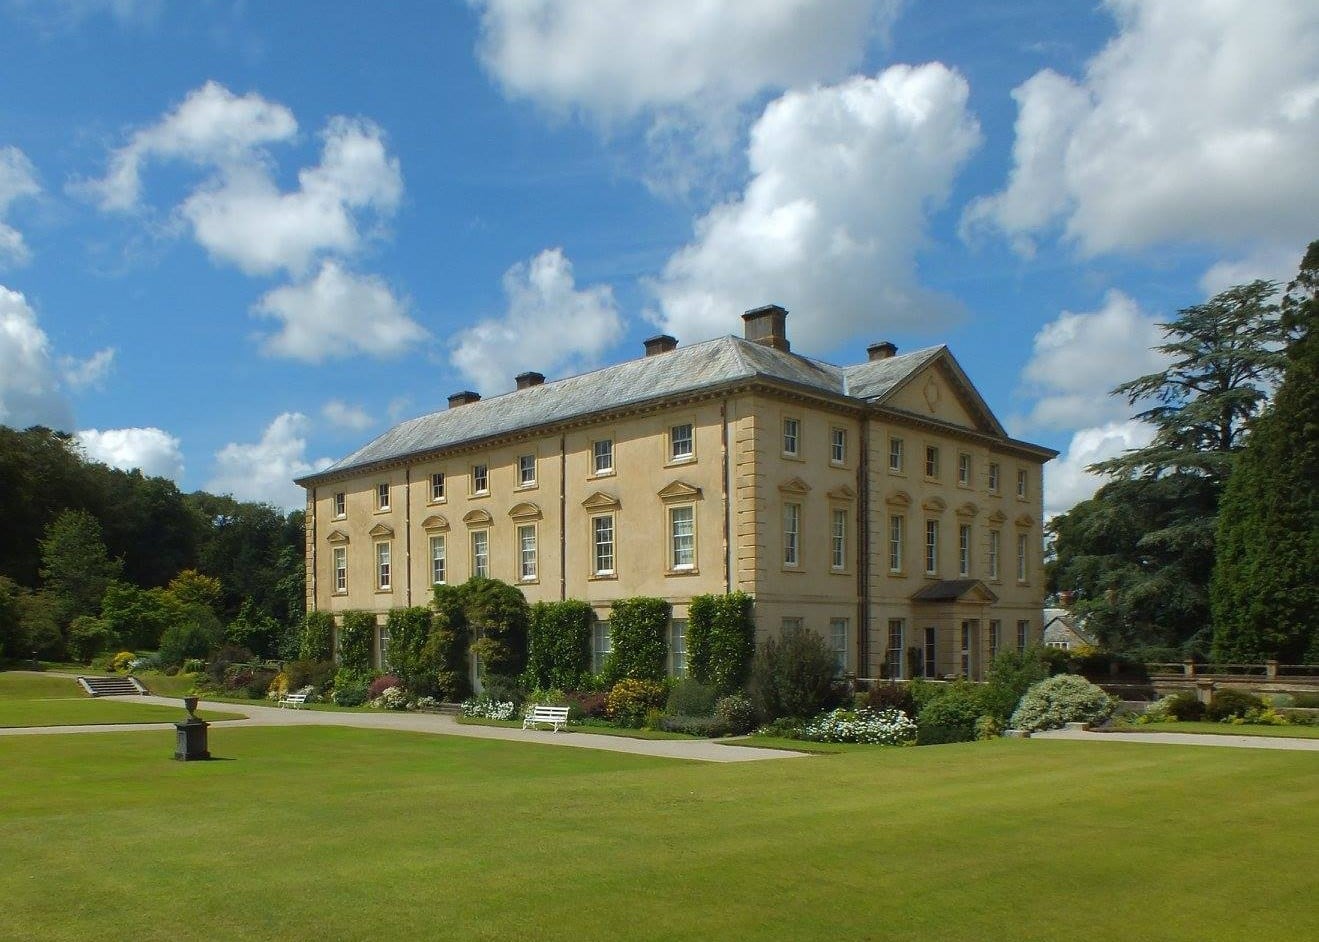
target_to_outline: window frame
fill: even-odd
[[[669,505],[666,512],[669,539],[668,572],[695,572],[697,568],[697,528],[695,503]],[[679,552],[677,526],[677,520],[679,512],[688,512],[691,531],[684,536],[691,541],[688,550],[690,562],[679,562]]]
[[[1000,580],[1001,564],[1001,529],[990,529],[989,534],[988,574],[991,580],[996,581]]]
[[[849,671],[849,663],[850,619],[843,617],[830,617],[829,622],[829,640],[830,648],[835,658],[835,676],[843,676]],[[841,647],[839,643],[839,633],[841,627]]]
[[[802,504],[798,502],[786,501],[782,504],[781,522],[782,544],[781,562],[784,569],[801,569]],[[791,530],[789,527],[790,519],[794,526]]]
[[[905,530],[906,514],[889,514],[888,544],[889,548],[889,573],[894,574],[900,574],[905,572]]]
[[[1017,621],[1017,644],[1018,652],[1024,652],[1027,648],[1029,644],[1029,631],[1030,623],[1029,619],[1021,619]]]
[[[533,454],[520,454],[517,458],[517,487],[527,489],[537,487],[537,456]],[[523,463],[529,461],[529,468]],[[529,478],[527,475],[529,470]]]
[[[999,652],[1002,640],[1001,620],[997,619],[991,619],[988,623],[988,633],[989,653],[991,661]]]
[[[490,578],[490,528],[471,529],[469,536],[469,556],[470,572],[472,577]],[[478,543],[483,548],[478,551]]]
[[[597,618],[592,622],[591,657],[592,674],[599,674],[603,672],[609,656],[612,652],[612,634],[610,620]]]
[[[611,475],[615,473],[615,464],[614,441],[612,437],[592,440],[591,464],[592,470],[591,475],[595,477]],[[600,448],[601,444],[607,446],[607,455],[608,459],[607,466],[601,468],[600,461],[601,457]]]
[[[993,495],[999,495],[1001,487],[1001,466],[999,462],[990,462],[988,466],[988,492]]]
[[[1017,549],[1016,574],[1018,583],[1026,583],[1029,578],[1029,533],[1017,533]]]
[[[489,464],[483,462],[471,464],[470,476],[471,496],[475,497],[486,496],[490,495]]]
[[[593,578],[615,578],[617,574],[617,518],[613,511],[591,515],[589,519],[591,542],[590,570]],[[608,520],[608,530],[609,564],[608,568],[602,568],[600,564],[602,558],[601,553],[602,546],[600,524]]]
[[[927,480],[939,480],[940,474],[940,447],[937,445],[932,445],[926,444],[925,449],[924,476]]]
[[[374,543],[374,555],[376,575],[376,592],[392,592],[392,540],[379,540]]]
[[[347,548],[343,546],[337,546],[332,549],[333,594],[347,594],[348,590],[347,571]]]
[[[967,488],[971,486],[973,475],[972,455],[968,452],[958,452],[957,482],[960,487]]]
[[[391,508],[391,499],[390,486],[389,482],[378,482],[375,487],[375,508],[376,512],[388,512]]]
[[[516,556],[518,579],[519,583],[534,583],[539,581],[539,560],[538,527],[535,522],[518,524],[515,529],[515,539],[514,543]],[[529,530],[531,541],[529,558],[525,538]],[[528,572],[528,557],[530,561],[530,572]]]
[[[927,518],[925,522],[925,550],[924,559],[925,567],[924,574],[928,576],[938,576],[940,532],[939,534],[939,520]]]
[[[959,576],[964,578],[971,576],[972,558],[972,528],[970,524],[959,524]]]
[[[888,471],[893,474],[905,474],[905,447],[903,438],[895,436],[889,436]]]
[[[830,568],[833,573],[845,573],[848,569],[848,522],[849,512],[844,508],[833,506],[830,510]]]
[[[1029,498],[1029,473],[1027,469],[1018,468],[1017,471],[1017,480],[1016,495],[1018,499],[1025,500]]]
[[[332,498],[332,515],[333,519],[346,519],[347,515],[346,510],[346,493],[342,491],[335,492]]]
[[[830,432],[830,463],[835,466],[844,466],[847,461],[847,428],[832,426]]]
[[[687,677],[687,653],[686,638],[689,619],[685,618],[671,618],[668,641],[669,654],[668,659],[668,672],[671,677]]]
[[[673,464],[693,462],[696,458],[695,423],[691,421],[670,424],[668,431],[667,439],[668,451],[668,463]],[[689,449],[681,454],[677,450],[679,438],[673,434],[681,429],[687,429],[686,440]]]
[[[903,679],[905,672],[905,618],[889,618],[887,627],[885,657],[885,664],[887,668],[890,680]],[[895,630],[897,643],[894,647]],[[896,674],[895,671],[895,658],[896,660]]]
[[[797,459],[802,457],[801,437],[802,425],[801,419],[795,416],[783,416],[781,426],[781,437],[782,455],[787,458]]]
[[[429,537],[429,555],[431,566],[431,575],[432,585],[442,585],[447,584],[447,539],[445,534],[436,534]],[[441,552],[436,553],[437,546]],[[435,579],[438,571],[439,578]]]
[[[446,502],[446,494],[445,490],[446,482],[445,472],[432,472],[430,475],[430,482],[429,503],[433,504]]]

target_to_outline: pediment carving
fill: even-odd
[[[659,497],[663,502],[693,500],[700,499],[702,495],[701,488],[682,481],[673,481],[657,492]]]
[[[968,501],[957,508],[956,512],[959,517],[963,517],[972,518],[978,515],[979,511],[979,507],[973,502]]]
[[[856,491],[849,486],[844,484],[827,492],[827,497],[833,500],[842,500],[847,501],[854,500],[856,496]]]
[[[421,525],[424,530],[433,532],[440,531],[448,531],[450,527],[449,523],[445,517],[439,514],[435,514],[429,516],[423,520]]]
[[[535,503],[527,502],[522,502],[511,508],[508,512],[508,516],[515,520],[538,520],[542,518],[542,513],[539,507]]]
[[[582,507],[590,511],[601,511],[618,509],[621,505],[619,501],[616,497],[598,491],[585,498],[582,502]]]
[[[488,526],[492,524],[493,520],[491,515],[488,511],[481,509],[475,509],[464,515],[463,520],[468,528]]]
[[[334,544],[349,543],[349,538],[348,534],[341,530],[335,529],[326,536],[327,542]]]
[[[947,509],[947,503],[941,497],[933,496],[922,502],[922,508],[928,511],[941,513]]]
[[[885,499],[885,503],[891,506],[904,507],[909,507],[913,501],[907,492],[901,490],[897,490],[890,493]]]
[[[368,531],[368,535],[374,538],[391,537],[395,536],[393,528],[383,523],[378,523]]]
[[[1001,524],[1007,520],[1006,515],[1000,510],[995,510],[988,518],[988,522],[995,524]]]
[[[1016,526],[1023,528],[1032,528],[1035,524],[1035,520],[1031,515],[1023,513],[1016,518],[1014,522]]]
[[[794,477],[778,485],[781,493],[797,495],[805,495],[811,490],[810,486],[799,477]]]

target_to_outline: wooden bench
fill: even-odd
[[[567,725],[569,706],[545,706],[536,704],[525,713],[523,729],[534,728],[541,724],[551,724],[555,733]]]
[[[309,694],[305,692],[300,692],[296,693],[287,693],[279,699],[277,705],[281,708],[288,706],[300,709],[307,701]]]

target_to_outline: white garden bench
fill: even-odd
[[[299,692],[295,693],[287,693],[279,699],[277,705],[281,708],[289,706],[299,709],[306,703],[309,695],[307,692]]]
[[[523,729],[534,728],[541,724],[551,724],[555,732],[567,726],[569,707],[565,706],[545,706],[536,704],[525,713]]]

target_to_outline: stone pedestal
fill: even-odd
[[[195,697],[188,697],[183,699],[188,712],[188,719],[175,723],[177,732],[176,751],[173,758],[182,761],[205,760],[212,758],[208,749],[208,723],[197,717],[195,711],[199,699]]]

